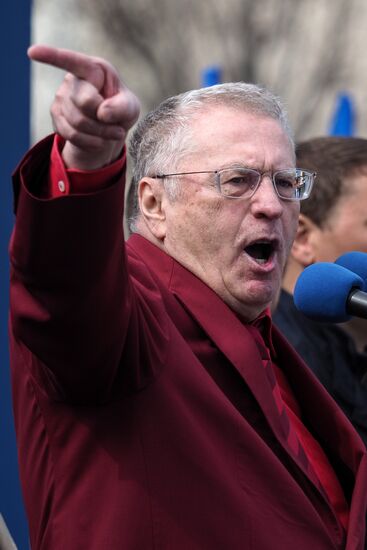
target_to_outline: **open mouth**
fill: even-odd
[[[255,260],[259,264],[264,264],[269,261],[275,249],[275,244],[270,241],[259,241],[250,245],[245,248],[245,252]]]

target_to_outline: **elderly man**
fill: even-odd
[[[343,414],[272,324],[268,308],[279,288],[282,273],[297,227],[300,200],[308,197],[314,174],[295,169],[294,150],[284,112],[276,98],[264,89],[240,83],[193,91],[167,100],[140,122],[131,139],[136,200],[131,222],[134,233],[125,246],[122,230],[125,158],[123,148],[126,135],[138,116],[138,102],[106,61],[68,51],[34,45],[29,57],[69,71],[51,108],[56,135],[41,142],[23,160],[14,177],[17,220],[11,244],[12,276],[11,319],[12,374],[21,475],[33,549],[170,549],[174,550],[357,549],[363,548],[367,484],[365,447]]]

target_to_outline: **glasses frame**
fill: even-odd
[[[159,179],[164,179],[169,177],[202,174],[215,174],[216,178],[215,179],[217,190],[220,195],[228,199],[234,199],[236,200],[244,198],[243,196],[232,196],[223,194],[221,190],[220,179],[221,173],[232,170],[239,169],[247,170],[257,174],[259,179],[257,183],[252,191],[251,195],[245,197],[247,199],[251,199],[256,192],[265,176],[269,176],[272,182],[276,195],[282,200],[297,202],[307,199],[310,196],[317,173],[300,168],[279,170],[274,172],[269,171],[261,172],[255,169],[244,167],[234,167],[230,168],[208,171],[193,171],[176,173],[158,174],[153,177]],[[300,198],[294,197],[285,197],[279,194],[279,192],[276,186],[275,179],[276,175],[280,173],[286,172],[289,170],[294,170],[297,172],[301,172],[310,177],[310,182],[306,194]]]

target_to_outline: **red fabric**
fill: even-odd
[[[46,139],[26,156],[14,177],[17,219],[11,246],[11,365],[20,472],[33,550],[121,549],[232,550],[267,550],[271,548],[306,550],[363,550],[367,489],[367,458],[365,448],[352,426],[274,326],[271,331],[275,353],[311,431],[325,446],[337,465],[335,470],[352,506],[346,537],[327,498],[289,456],[274,400],[251,332],[210,288],[146,239],[134,234],[125,246],[122,230],[124,189],[123,179],[101,191],[45,200],[28,191],[38,188],[40,169],[48,163],[52,143]]]
[[[95,192],[104,189],[115,182],[126,161],[126,152],[124,151],[120,158],[110,165],[99,170],[85,171],[76,169],[66,168],[62,160],[61,154],[64,144],[64,140],[56,134],[50,158],[50,167],[48,176],[47,195],[54,198],[63,196],[71,193],[75,194]],[[60,181],[62,186],[60,187]]]
[[[288,443],[296,456],[299,454],[298,445],[300,444],[305,454],[306,466],[308,461],[327,495],[342,525],[346,530],[348,523],[349,507],[338,479],[326,455],[317,441],[306,428],[302,421],[302,411],[288,382],[284,373],[276,363],[276,355],[271,338],[271,321],[270,312],[266,310],[253,324],[254,336],[266,349],[265,359],[266,369],[274,373],[277,380],[271,383],[274,398],[279,412],[284,420],[284,406],[287,421],[290,422],[290,428],[286,429]]]
[[[294,430],[322,486],[326,492],[335,510],[342,525],[346,529],[348,524],[349,508],[339,482],[331,465],[321,447],[315,439],[309,432],[301,421],[301,410],[295,399],[294,395],[283,373],[273,361],[272,367],[280,389],[280,396],[277,392],[274,397],[283,401],[277,404],[278,409],[286,405],[287,417],[291,424],[291,430],[288,436],[290,446],[292,441],[291,435]],[[63,141],[57,135],[52,152],[49,179],[49,188],[53,197],[61,196],[57,184],[60,179],[67,182],[65,193],[85,191],[95,191],[109,183],[109,178],[113,177],[121,167],[122,159],[107,169],[95,171],[91,178],[90,173],[77,170],[65,170],[60,154],[63,146]],[[267,345],[260,335],[260,337],[270,353],[272,345],[269,340]],[[269,313],[266,312],[267,321],[271,323]],[[265,315],[263,315],[260,322],[264,322]],[[294,445],[298,446],[298,441],[294,441]],[[270,336],[269,327],[267,331]]]
[[[278,383],[280,387],[283,401],[287,409],[288,415],[297,433],[299,439],[316,473],[334,508],[343,527],[347,530],[349,515],[349,507],[344,495],[338,479],[336,475],[320,445],[310,433],[301,421],[301,410],[287,381],[282,371],[277,365],[273,364]]]

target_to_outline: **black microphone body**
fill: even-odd
[[[367,293],[354,288],[350,293],[347,298],[346,309],[349,315],[367,319]]]

